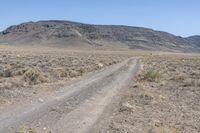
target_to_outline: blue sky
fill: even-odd
[[[96,24],[106,24],[125,25],[145,27],[152,28],[158,30],[166,31],[181,36],[200,35],[200,0],[0,0],[0,32],[9,26],[29,21],[48,20],[68,20]]]

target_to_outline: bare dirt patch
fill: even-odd
[[[169,55],[152,56],[143,58],[141,62],[143,67],[138,78],[134,81],[132,86],[126,91],[117,108],[110,117],[108,124],[106,125],[104,129],[100,129],[100,132],[127,133],[170,133],[196,133],[200,132],[200,83],[200,58],[199,56]]]

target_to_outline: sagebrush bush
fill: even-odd
[[[52,72],[51,73],[53,77],[61,78],[66,77],[70,76],[69,75],[68,71],[63,68],[56,68],[52,69]]]
[[[69,75],[71,78],[77,77],[82,75],[80,71],[72,70],[70,70]]]
[[[47,82],[48,80],[47,79],[41,71],[37,68],[31,68],[27,70],[24,74],[22,78],[24,81],[30,84],[34,84]]]

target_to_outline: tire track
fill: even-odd
[[[82,80],[78,80],[72,84],[68,86],[63,88],[52,96],[44,96],[45,101],[43,103],[36,101],[29,104],[23,104],[19,107],[8,108],[7,111],[0,113],[0,132],[4,132],[8,133],[17,131],[20,127],[24,126],[28,126],[32,127],[36,129],[40,132],[49,132],[49,130],[56,132],[71,132],[72,129],[77,129],[77,132],[83,132],[87,130],[95,121],[101,113],[112,98],[123,86],[133,76],[131,72],[135,70],[135,66],[138,59],[131,58],[123,62],[109,67],[101,71],[85,76]],[[78,124],[75,122],[81,122],[81,119],[84,124],[86,119],[90,119],[88,123],[83,125],[79,123]],[[90,111],[97,114],[92,117],[88,116],[87,113],[90,114]],[[95,109],[87,110],[93,106]],[[80,120],[76,117],[81,115]],[[117,86],[113,85],[117,83]]]

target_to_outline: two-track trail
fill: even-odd
[[[20,130],[21,127],[30,127],[34,129],[39,132],[45,133],[51,131],[51,133],[79,133],[89,132],[89,130],[97,120],[103,113],[106,108],[111,102],[112,98],[129,84],[132,80],[138,70],[139,66],[138,62],[139,58],[135,57],[136,58],[130,58],[118,64],[113,65],[102,69],[102,70],[84,76],[80,79],[76,80],[72,83],[66,86],[61,88],[51,95],[44,95],[42,101],[43,102],[37,100],[29,102],[27,101],[17,106],[12,106],[5,109],[0,109],[0,133],[13,133]]]

